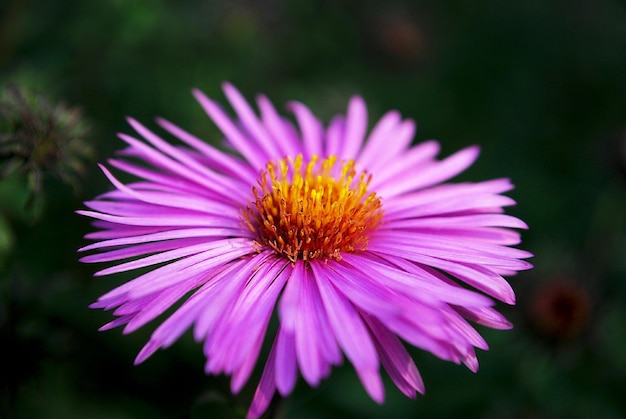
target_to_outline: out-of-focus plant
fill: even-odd
[[[38,196],[42,188],[42,178],[44,174],[51,173],[76,190],[85,171],[85,162],[93,157],[93,150],[89,143],[85,140],[90,130],[88,124],[84,121],[79,108],[70,108],[63,104],[53,104],[45,97],[33,94],[19,86],[12,84],[5,87],[0,104],[0,181],[19,171],[28,178],[29,202]]]
[[[87,162],[91,160],[94,153],[91,145],[87,140],[90,130],[79,109],[55,103],[40,95],[35,95],[24,88],[15,84],[8,84],[0,93],[0,273],[16,242],[14,220],[31,223],[39,219],[45,205],[44,177],[50,174],[77,191],[86,171]]]

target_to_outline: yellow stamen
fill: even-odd
[[[305,165],[301,154],[294,159],[289,157],[267,164],[266,170],[261,171],[258,186],[252,188],[254,199],[243,212],[245,224],[258,236],[257,243],[260,248],[268,246],[295,263],[296,260],[331,259],[340,260],[343,252],[353,252],[366,250],[368,242],[368,231],[379,224],[383,214],[380,199],[375,193],[367,193],[371,176],[365,173],[356,174],[354,161],[349,160],[336,169],[337,157],[331,156],[322,160],[315,154]]]

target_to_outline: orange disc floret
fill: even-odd
[[[266,169],[261,171],[258,186],[252,189],[254,200],[243,212],[244,219],[251,231],[258,235],[257,244],[262,248],[268,246],[295,263],[296,260],[327,259],[340,260],[343,252],[365,251],[368,243],[368,233],[380,223],[383,214],[380,199],[375,193],[367,191],[371,176],[364,172],[357,174],[353,160],[344,161],[338,167],[336,155],[321,160],[316,154],[306,164],[301,154],[294,159],[288,157],[267,164]]]

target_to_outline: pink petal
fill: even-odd
[[[265,411],[268,407],[276,390],[275,381],[276,345],[274,344],[271,350],[266,364],[262,374],[260,382],[256,390],[249,409],[246,416],[246,419],[258,419]]]
[[[326,141],[326,147],[324,151],[324,157],[333,155],[338,156],[341,151],[342,144],[344,140],[345,121],[343,116],[337,115],[331,119],[325,135]]]
[[[153,233],[135,235],[128,237],[118,238],[101,241],[84,247],[77,250],[80,252],[108,247],[146,243],[185,238],[195,238],[199,237],[203,238],[212,237],[224,237],[232,234],[233,230],[220,228],[187,228],[173,230],[161,231]]]
[[[385,184],[398,182],[400,177],[411,179],[415,178],[417,174],[429,167],[440,163],[432,160],[440,150],[440,144],[431,140],[405,151],[392,162],[385,166],[384,170],[376,170],[370,187],[378,193],[382,194],[381,190]],[[409,171],[411,173],[404,173]]]
[[[362,371],[367,374],[378,369],[378,361],[375,350],[361,319],[354,307],[343,295],[336,290],[328,278],[329,272],[325,265],[314,260],[310,264],[333,332],[339,344],[358,372]]]
[[[377,180],[372,181],[372,186],[382,197],[390,197],[408,192],[417,190],[428,187],[449,179],[459,174],[472,165],[478,156],[479,152],[478,147],[468,147],[441,161],[425,166],[422,170],[410,167],[396,173],[394,177],[385,182],[381,183]],[[397,167],[403,167],[402,160],[397,165]]]
[[[309,108],[302,104],[297,102],[290,102],[288,105],[288,109],[294,113],[300,127],[305,153],[304,158],[309,159],[314,155],[323,156],[323,149],[322,138],[323,132],[322,125],[318,119],[314,117]]]
[[[292,275],[285,288],[279,306],[279,314],[281,321],[281,328],[294,336],[297,359],[304,379],[312,386],[317,386],[329,368],[328,363],[333,361],[337,356],[337,344],[328,327],[320,309],[316,304],[315,285],[307,269],[304,268],[304,263],[300,262],[295,265]]]
[[[276,339],[276,356],[279,361],[275,363],[275,370],[276,386],[279,392],[282,396],[286,396],[291,393],[296,383],[297,375],[296,355],[294,335],[281,328],[278,332]]]
[[[205,111],[230,142],[252,166],[255,170],[259,170],[264,167],[271,156],[262,153],[257,144],[255,144],[241,132],[224,112],[219,105],[207,97],[200,90],[194,89],[193,94]]]
[[[370,328],[382,364],[392,380],[401,391],[410,398],[415,398],[415,390],[423,394],[425,390],[423,381],[416,366],[411,357],[398,338],[374,317],[369,315],[362,316]]]
[[[361,152],[358,157],[358,163],[361,168],[376,175],[383,172],[389,166],[391,161],[399,154],[405,151],[411,142],[415,132],[415,123],[410,120],[401,121],[400,114],[396,111],[391,111],[384,115],[378,122],[371,132]],[[434,153],[438,153],[438,148]]]
[[[289,123],[279,115],[274,107],[266,96],[260,95],[257,99],[263,123],[276,142],[280,151],[277,157],[292,156],[302,153],[302,147],[293,129]]]
[[[252,136],[256,144],[265,151],[268,160],[279,158],[283,157],[273,137],[269,135],[264,125],[259,120],[250,106],[237,89],[232,85],[228,83],[223,83],[223,89],[231,104],[237,113],[239,120],[246,129]]]
[[[361,148],[367,128],[367,108],[363,98],[356,96],[350,99],[347,112],[344,137],[342,146],[337,154],[340,159],[354,159]]]
[[[249,166],[239,160],[228,155],[213,147],[205,141],[192,135],[176,125],[162,118],[157,118],[157,122],[160,126],[210,159],[212,165],[223,171],[232,177],[237,177],[243,181],[247,181],[251,178],[256,177],[257,173]]]
[[[378,250],[372,247],[371,251],[374,251],[407,258],[408,259],[422,264],[440,269],[453,275],[470,285],[484,292],[509,304],[514,304],[515,300],[515,295],[509,283],[499,275],[481,266],[470,264],[466,265],[461,263],[439,259],[409,251],[400,251],[394,246],[378,246]]]

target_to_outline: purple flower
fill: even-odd
[[[520,234],[509,228],[528,228],[519,219],[503,214],[503,208],[515,202],[502,194],[513,187],[507,178],[475,183],[443,183],[469,167],[479,155],[478,147],[468,147],[442,160],[435,159],[440,147],[434,140],[411,146],[416,124],[394,111],[386,113],[368,134],[366,105],[361,97],[351,98],[346,115],[337,115],[326,128],[303,103],[288,104],[297,124],[279,115],[266,96],[258,96],[259,117],[233,85],[224,84],[224,91],[237,116],[233,121],[217,103],[196,90],[194,96],[222,132],[231,151],[220,151],[165,119],[156,120],[160,126],[184,144],[173,146],[133,119],[128,120],[141,139],[119,134],[129,146],[108,164],[140,179],[124,185],[106,167],[100,167],[116,189],[84,204],[92,210],[77,212],[94,219],[98,231],[85,236],[97,241],[79,250],[99,250],[98,254],[82,257],[83,262],[117,262],[95,274],[101,276],[144,268],[153,268],[99,298],[92,308],[113,309],[117,318],[100,329],[105,330],[122,325],[128,334],[149,322],[188,294],[186,301],[156,329],[134,362],[141,363],[158,349],[170,346],[191,326],[196,340],[203,342],[207,373],[232,375],[231,388],[236,394],[247,381],[257,361],[271,315],[277,306],[279,327],[247,417],[259,418],[277,390],[283,397],[292,392],[299,372],[309,385],[316,387],[345,356],[352,364],[367,393],[378,403],[383,403],[384,391],[380,374],[381,364],[401,392],[412,398],[425,391],[422,379],[402,341],[475,371],[479,368],[475,348],[486,350],[488,345],[467,320],[499,330],[513,327],[494,307],[492,298],[514,305],[514,291],[503,277],[530,268],[528,252],[510,247],[520,242]]]

